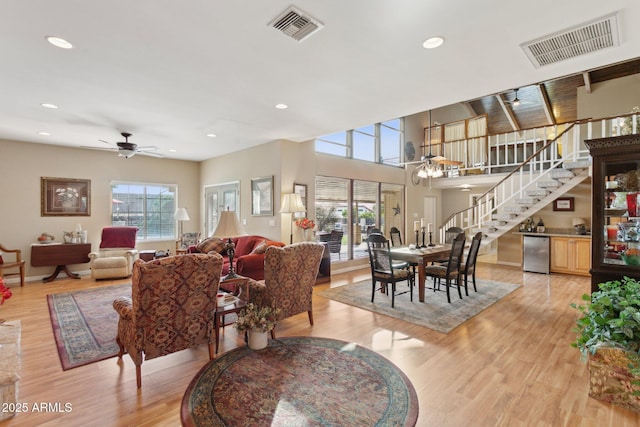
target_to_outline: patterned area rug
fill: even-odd
[[[469,296],[465,295],[462,287],[463,300],[459,299],[456,288],[451,288],[451,305],[447,301],[445,292],[434,292],[429,289],[425,289],[425,302],[421,303],[418,299],[418,290],[414,287],[414,299],[411,303],[409,293],[395,297],[395,307],[391,309],[391,302],[390,297],[377,291],[375,296],[374,303],[371,303],[371,281],[367,280],[353,284],[327,289],[319,293],[324,297],[374,312],[383,314],[431,329],[445,334],[450,332],[458,326],[517,289],[520,285],[477,279],[478,292],[473,291],[472,283],[469,284]],[[407,287],[405,282],[398,285]]]
[[[116,356],[119,350],[116,342],[118,315],[111,304],[116,297],[131,295],[131,284],[125,284],[65,293],[47,295],[51,321],[59,355],[63,370],[74,368]]]
[[[255,351],[241,347],[226,353],[207,364],[190,383],[183,397],[181,415],[184,426],[244,426],[255,425],[278,426],[305,426],[310,425],[343,426],[412,426],[416,424],[418,413],[418,402],[415,389],[404,373],[388,360],[376,353],[355,344],[326,338],[290,337],[272,341],[266,349]]]

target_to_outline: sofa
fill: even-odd
[[[264,262],[266,249],[270,246],[284,247],[286,243],[271,240],[262,236],[254,235],[238,236],[231,239],[235,246],[235,252],[233,261],[235,272],[240,275],[256,280],[264,280]],[[210,237],[195,245],[190,246],[188,252],[191,253],[208,253],[215,252],[223,255],[224,259],[222,270],[222,276],[226,275],[229,270],[229,261],[226,251],[226,246],[229,239],[222,239]]]

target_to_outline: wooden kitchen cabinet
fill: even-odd
[[[591,264],[591,239],[587,238],[570,236],[566,237],[560,237],[552,236],[550,243],[550,272],[590,276]]]

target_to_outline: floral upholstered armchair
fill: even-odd
[[[282,320],[300,313],[307,312],[309,317],[310,324],[313,325],[312,304],[312,294],[325,246],[316,243],[302,242],[283,247],[272,246],[267,248],[264,262],[265,276],[264,281],[251,281],[250,301],[259,306],[268,306],[280,309],[278,320]],[[270,334],[275,338],[274,329]]]
[[[117,340],[120,350],[118,358],[128,351],[136,366],[136,375],[137,387],[141,388],[141,365],[143,361],[165,355],[205,343],[209,345],[209,357],[213,360],[214,326],[214,314],[222,264],[222,255],[214,254],[195,254],[167,257],[147,262],[138,259],[134,264],[132,279],[132,297],[119,297],[112,303],[119,316]]]

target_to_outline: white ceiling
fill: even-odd
[[[298,141],[411,114],[637,57],[640,51],[640,0],[396,0],[268,0],[113,0],[107,1],[39,0],[17,1],[2,0],[0,23],[0,139],[72,146],[107,147],[98,140],[121,141],[120,131],[132,132],[131,142],[141,145],[157,145],[164,156],[177,159],[202,160],[279,139]],[[534,70],[519,45],[523,43],[618,11],[621,46]],[[299,43],[267,25],[291,4],[325,24],[323,29]],[[51,34],[73,42],[73,50],[54,48],[44,38]],[[421,42],[436,34],[447,40],[438,50],[424,50]],[[44,109],[40,103],[58,104],[58,110]],[[273,108],[279,102],[290,105],[285,111]]]

